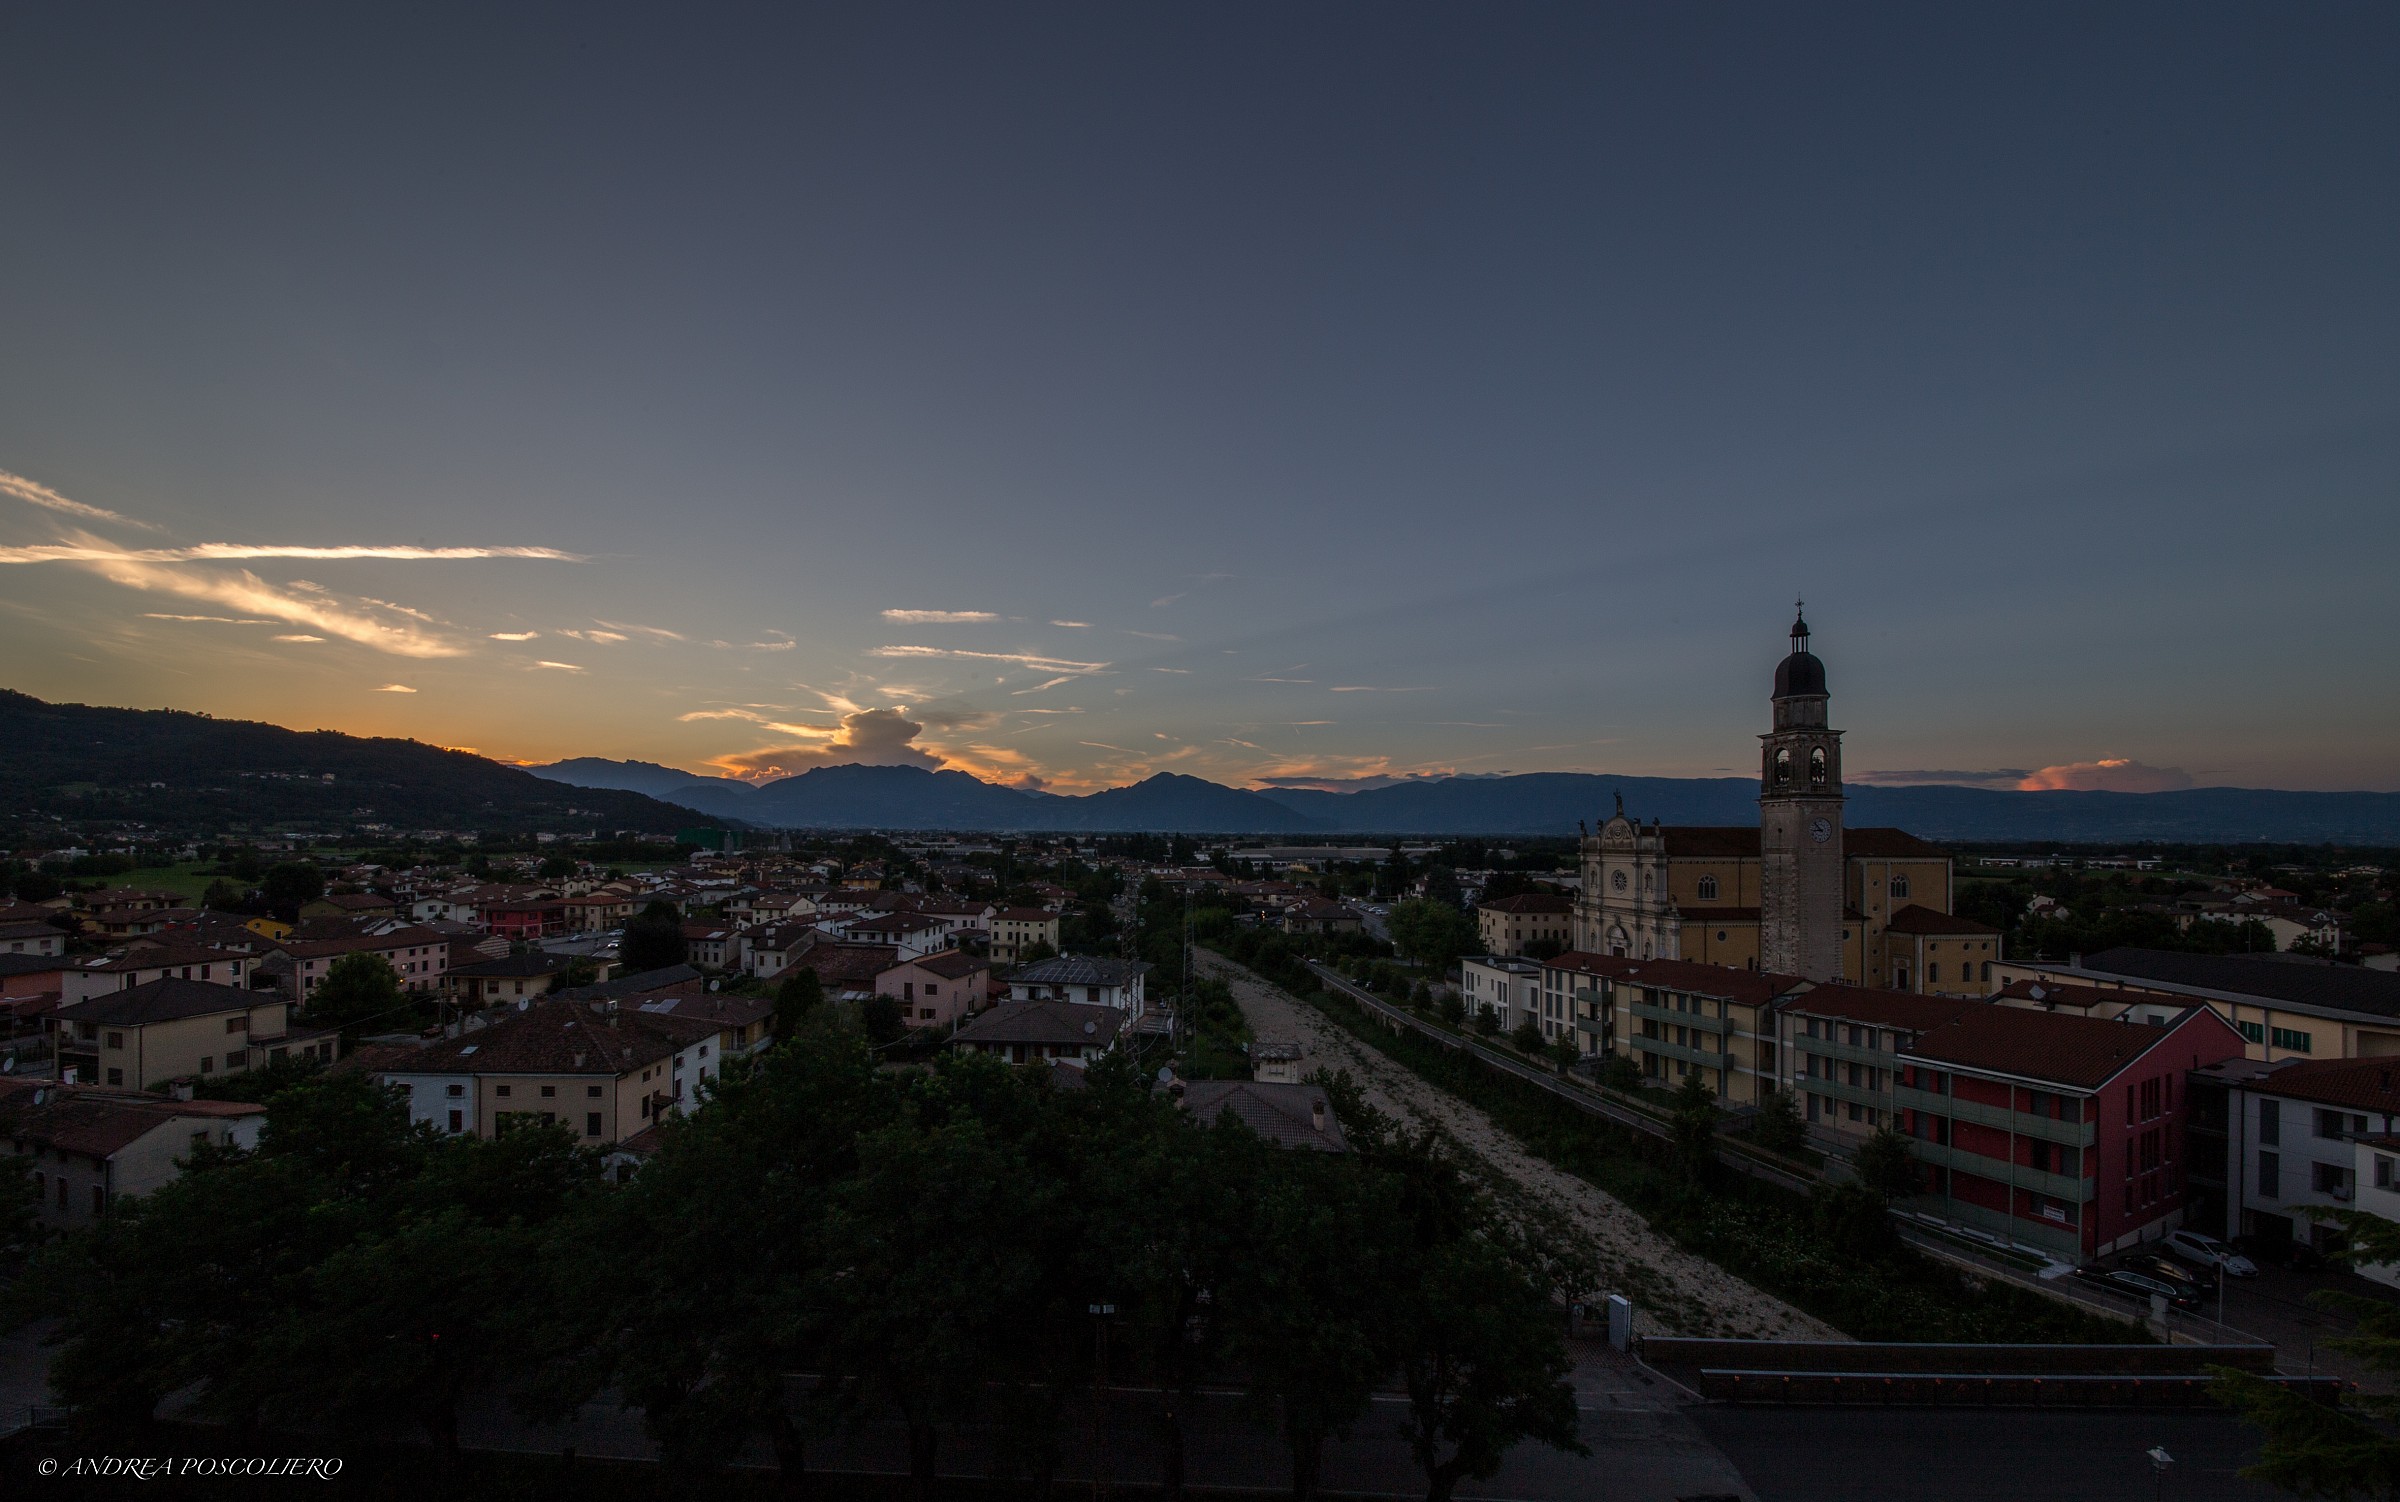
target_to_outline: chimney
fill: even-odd
[[[1320,1096],[1312,1100],[1311,1113],[1313,1130],[1323,1134],[1327,1126],[1327,1102]]]

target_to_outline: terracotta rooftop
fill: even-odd
[[[2018,1008],[1965,1003],[1967,1010],[1953,1021],[1925,1032],[1905,1053],[1909,1057],[1952,1067],[2094,1089],[2181,1031],[2194,1012],[2172,1025],[2159,1026]]]
[[[1566,896],[1528,893],[1511,896],[1480,904],[1481,910],[1512,915],[1565,915],[1573,912],[1573,902]]]
[[[1899,933],[1933,936],[1965,935],[1974,937],[1999,936],[2000,930],[1977,921],[1911,903],[1893,912],[1887,923],[1888,930]]]
[[[1819,984],[1783,1002],[1782,1010],[1790,1013],[1828,1017],[1850,1022],[1922,1032],[1941,1026],[1970,1011],[2015,1010],[1993,1008],[1985,1003],[1840,984]]]
[[[273,1001],[273,993],[257,992],[236,985],[175,978],[164,978],[61,1006],[52,1014],[65,1022],[93,1022],[103,1026],[136,1026],[244,1010]]]
[[[1185,1085],[1181,1104],[1201,1125],[1212,1126],[1229,1114],[1266,1140],[1277,1145],[1335,1152],[1349,1149],[1325,1091],[1317,1085],[1236,1081],[1192,1081]],[[1315,1123],[1321,1119],[1325,1126],[1320,1130]]]
[[[1127,1013],[1110,1006],[1058,1001],[1003,1002],[965,1025],[954,1036],[955,1042],[988,1045],[1074,1045],[1107,1047],[1123,1026]]]

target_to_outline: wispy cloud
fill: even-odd
[[[1112,665],[1106,662],[1085,662],[1047,657],[1033,654],[987,652],[914,645],[886,645],[869,649],[868,655],[886,658],[933,658],[1008,663],[1041,672],[1076,674],[1091,674],[1105,671]]]
[[[660,640],[681,642],[689,639],[683,634],[669,629],[635,623],[629,623],[607,620],[599,620],[595,623],[612,631],[645,636]]]
[[[883,619],[902,624],[960,624],[997,622],[1002,618],[998,614],[986,611],[962,611],[931,609],[886,608],[880,612]]]
[[[532,666],[537,669],[563,671],[573,673],[581,673],[585,671],[582,666],[564,662],[548,660],[537,660]]]
[[[1024,689],[1012,691],[1012,696],[1020,696],[1043,692],[1075,680],[1078,675],[1072,674],[1062,674]]]
[[[37,507],[90,520],[155,531],[155,524],[68,498],[49,488],[22,476],[0,469],[0,492]]]
[[[1329,691],[1335,693],[1411,693],[1436,691],[1436,686],[1427,685],[1394,687],[1359,685],[1341,685],[1331,687]]]
[[[590,629],[558,628],[557,634],[566,637],[601,644],[617,644],[629,639],[624,633],[605,629]]]
[[[318,643],[327,640],[324,636],[306,633],[277,634],[271,639],[279,642],[296,643]]]
[[[267,625],[276,623],[268,619],[251,617],[232,617],[215,615],[144,612],[142,618],[176,622],[245,625]]]
[[[1153,666],[1152,671],[1162,673],[1181,675],[1188,675],[1191,670],[1183,668],[1160,666]]]
[[[1152,632],[1132,629],[1128,628],[1125,634],[1150,640],[1165,642],[1180,642],[1183,638],[1175,634]]]
[[[265,617],[402,656],[443,657],[460,655],[463,650],[440,633],[412,620],[390,621],[313,592],[299,593],[269,583],[248,570],[226,573],[120,560],[85,565],[111,582],[135,590],[174,594],[226,607],[244,617]]]
[[[533,640],[542,634],[538,631],[529,630],[518,632],[499,632],[490,634],[490,639],[508,642],[521,642]]]
[[[159,564],[270,559],[428,561],[482,559],[536,559],[576,562],[588,561],[584,556],[542,547],[490,546],[432,547],[392,545],[352,545],[328,546],[208,543],[177,547],[127,549],[92,538],[62,543],[0,546],[0,564],[121,562]]]
[[[379,693],[414,694],[419,691],[413,687],[398,683],[387,683],[371,691]]]
[[[1071,629],[1091,629],[1091,623],[1083,621],[1060,619],[1053,619],[1049,624],[1055,627]]]

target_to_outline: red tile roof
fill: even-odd
[[[2234,1035],[2204,1007],[2189,1010],[2178,1023],[2165,1027],[2026,1009],[1967,1003],[1968,1010],[1953,1021],[1925,1032],[1905,1054],[1953,1069],[2014,1076],[2088,1089],[2099,1087],[2148,1052],[2192,1026],[2214,1026]]]
[[[1922,1032],[1943,1025],[1972,1010],[1997,1010],[1984,1003],[1839,984],[1820,984],[1785,1001],[1784,1012],[1832,1018],[1870,1025]]]
[[[1887,923],[1888,930],[1898,933],[1933,936],[1998,936],[2001,931],[1977,921],[1911,903],[1893,912]]]
[[[1528,893],[1503,898],[1481,904],[1482,911],[1513,915],[1566,915],[1573,911],[1573,902],[1564,896]]]

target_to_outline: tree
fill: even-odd
[[[325,880],[322,870],[312,862],[281,862],[268,869],[261,879],[261,897],[271,912],[285,921],[295,920],[301,907],[325,894]]]
[[[1852,1165],[1859,1182],[1870,1191],[1888,1202],[1913,1198],[1919,1191],[1917,1166],[1910,1139],[1904,1134],[1888,1126],[1878,1130],[1859,1146]]]
[[[2400,1396],[2349,1391],[2330,1404],[2317,1394],[2276,1384],[2254,1374],[2217,1366],[2213,1395],[2263,1432],[2259,1461],[2240,1474],[2300,1496],[2331,1499],[2400,1497]],[[2351,1332],[2326,1343],[2381,1374],[2400,1373],[2400,1305],[2330,1289],[2311,1294],[2311,1303],[2352,1320]],[[2372,1264],[2400,1261],[2400,1225],[2366,1211],[2311,1211],[2318,1218],[2342,1227],[2346,1235],[2345,1262]]]
[[[654,900],[625,924],[619,947],[620,960],[625,971],[637,974],[685,963],[687,948],[682,929],[682,918],[674,905],[663,900]]]
[[[1499,1246],[1482,1235],[1470,1233],[1448,1237],[1422,1257],[1405,1305],[1402,1374],[1410,1404],[1400,1432],[1427,1478],[1426,1502],[1448,1502],[1459,1480],[1492,1477],[1509,1449],[1524,1437],[1585,1454],[1577,1439],[1578,1415],[1573,1390],[1565,1379],[1572,1369],[1554,1310]]]
[[[1058,950],[1046,941],[1038,940],[1020,950],[1017,963],[1027,965],[1057,957]]]
[[[1546,1040],[1538,1022],[1529,1016],[1510,1033],[1510,1042],[1520,1051],[1529,1055],[1540,1054],[1546,1047]]]
[[[1401,901],[1393,906],[1385,922],[1394,944],[1403,956],[1436,971],[1443,971],[1476,946],[1479,937],[1472,921],[1458,907],[1420,898]]]
[[[234,882],[218,878],[210,882],[204,892],[201,905],[204,909],[222,912],[238,911],[246,908],[250,900],[250,893],[248,889]]]
[[[824,995],[821,977],[811,968],[801,966],[793,969],[778,986],[775,1002],[774,1035],[778,1042],[789,1041],[805,1019],[821,1005]]]
[[[1612,1050],[1602,1056],[1599,1072],[1600,1082],[1609,1089],[1628,1092],[1640,1089],[1643,1083],[1640,1066],[1628,1055]]]
[[[578,862],[572,857],[564,855],[553,855],[542,860],[537,869],[537,876],[544,881],[561,880],[575,875],[579,867]]]
[[[1806,1147],[1806,1128],[1791,1091],[1770,1088],[1761,1099],[1758,1116],[1750,1128],[1751,1140],[1766,1150],[1787,1155],[1797,1154]]]
[[[870,1042],[878,1048],[886,1047],[899,1040],[905,1030],[901,1005],[896,998],[879,993],[863,999],[859,1004],[859,1023]]]
[[[1488,1037],[1496,1036],[1500,1031],[1500,1017],[1497,1010],[1489,1006],[1478,1007],[1473,1020],[1474,1029],[1479,1036]]]
[[[1693,1067],[1673,1094],[1669,1130],[1670,1158],[1679,1181],[1689,1190],[1703,1189],[1714,1178],[1716,1167],[1718,1110],[1715,1097],[1705,1081],[1702,1070]]]
[[[1423,885],[1424,899],[1455,909],[1463,909],[1463,898],[1455,872],[1449,865],[1437,863],[1429,866],[1425,873]]]
[[[1555,938],[1538,938],[1524,942],[1521,952],[1525,958],[1539,962],[1553,959],[1566,950],[1564,942]]]
[[[1439,1000],[1437,1013],[1443,1025],[1455,1029],[1459,1028],[1466,1020],[1466,1008],[1463,1000],[1455,990],[1444,989]]]
[[[1549,1045],[1550,1059],[1555,1070],[1562,1075],[1570,1071],[1581,1058],[1580,1050],[1571,1027],[1563,1027]]]
[[[310,1025],[340,1029],[345,1047],[354,1046],[361,1033],[371,1024],[401,1025],[403,1013],[409,1010],[397,972],[379,954],[358,950],[336,959],[303,1007],[303,1016]]]

